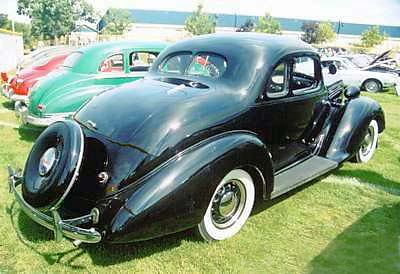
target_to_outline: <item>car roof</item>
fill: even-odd
[[[310,51],[317,52],[314,48],[308,44],[294,37],[282,35],[278,35],[259,33],[248,32],[246,33],[234,32],[232,33],[221,33],[198,36],[175,43],[173,46],[169,47],[168,51],[190,50],[190,49],[194,50],[204,48],[219,48],[221,54],[224,54],[224,48],[226,52],[231,47],[237,47],[244,48],[250,51],[254,51],[255,47],[262,48],[267,51],[274,52],[281,55],[295,51]],[[229,47],[225,46],[229,45]]]
[[[280,60],[290,54],[302,53],[311,54],[319,58],[317,51],[309,45],[297,38],[289,36],[258,33],[245,33],[234,32],[230,33],[220,33],[196,36],[192,38],[180,41],[170,46],[161,53],[152,66],[150,70],[150,75],[160,77],[158,69],[163,61],[170,56],[182,52],[190,52],[194,54],[207,52],[220,55],[227,59],[227,69],[221,78],[215,79],[201,79],[208,85],[224,85],[229,89],[240,90],[257,89],[257,86],[263,82]]]
[[[99,52],[98,51],[111,53],[117,50],[136,49],[148,48],[161,49],[165,48],[168,44],[163,42],[151,41],[132,41],[129,40],[125,41],[118,41],[104,42],[84,47],[76,50],[85,54],[95,54]]]
[[[82,58],[81,56],[72,69],[74,72],[83,73],[92,73],[96,72],[101,61],[105,58],[115,53],[119,53],[126,50],[138,50],[136,51],[144,50],[149,51],[160,52],[169,45],[165,42],[147,41],[114,41],[112,42],[104,42],[80,48],[73,52],[77,52],[82,53]]]

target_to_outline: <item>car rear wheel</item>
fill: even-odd
[[[375,151],[377,146],[378,136],[378,124],[376,120],[371,120],[366,133],[362,142],[355,156],[356,162],[361,163],[365,163],[369,161],[372,157]]]
[[[233,236],[242,228],[249,216],[253,208],[255,197],[255,189],[253,181],[250,175],[245,171],[241,169],[234,169],[225,176],[218,185],[213,195],[202,221],[198,226],[198,230],[201,236],[207,241],[223,240]]]
[[[369,92],[375,93],[381,91],[382,87],[382,85],[378,80],[374,79],[369,79],[364,82],[363,86],[366,91]]]

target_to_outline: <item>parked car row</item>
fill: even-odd
[[[368,92],[378,92],[386,90],[390,88],[395,88],[397,93],[400,97],[400,70],[395,60],[388,58],[389,50],[375,58],[373,58],[367,55],[359,54],[354,55],[348,54],[338,55],[331,57],[321,57],[321,63],[324,69],[324,74],[328,81],[342,80],[346,86],[357,86]],[[328,68],[334,64],[335,69],[330,69]],[[331,73],[335,70],[335,74]]]
[[[22,122],[37,126],[47,126],[54,122],[62,120],[74,114],[83,104],[94,96],[106,90],[121,84],[137,80],[143,77],[159,53],[166,47],[166,43],[148,42],[113,42],[109,43],[104,43],[77,50],[71,53],[64,61],[60,68],[52,72],[32,89],[28,103],[20,102],[15,105],[15,109],[17,116],[21,118]]]
[[[32,88],[27,109],[20,105],[17,110],[26,121],[40,125],[50,125],[41,134],[32,148],[22,173],[9,168],[9,187],[23,211],[36,222],[54,231],[56,241],[66,237],[79,242],[95,243],[100,242],[122,243],[149,239],[193,228],[207,241],[224,240],[237,234],[250,215],[257,199],[271,200],[297,187],[327,174],[340,167],[347,160],[364,163],[370,160],[376,150],[379,134],[386,128],[383,110],[375,100],[361,96],[358,87],[345,88],[341,80],[328,85],[324,81],[320,57],[313,48],[297,39],[280,36],[252,33],[233,33],[205,35],[178,42],[164,49],[165,43],[110,43],[76,50],[64,60],[62,68],[51,73]]]

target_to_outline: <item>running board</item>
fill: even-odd
[[[271,198],[274,198],[283,194],[322,175],[334,169],[338,166],[337,162],[318,156],[314,156],[304,161],[286,169],[274,175],[274,189],[271,194]]]

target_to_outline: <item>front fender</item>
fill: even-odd
[[[365,97],[359,97],[349,101],[346,105],[344,113],[340,120],[331,143],[328,150],[327,149],[326,157],[339,163],[341,163],[354,155],[360,146],[368,128],[369,123],[373,119],[377,120],[379,127],[379,132],[383,131],[385,127],[385,122],[384,113],[379,103],[372,99]]]
[[[215,136],[187,149],[165,163],[137,184],[133,192],[114,217],[108,230],[106,240],[112,242],[129,242],[148,239],[184,230],[194,226],[200,223],[211,199],[213,192],[220,181],[232,168],[248,168],[258,172],[266,182],[263,189],[264,193],[272,191],[272,167],[270,155],[262,141],[254,134],[246,132],[231,132]]]

